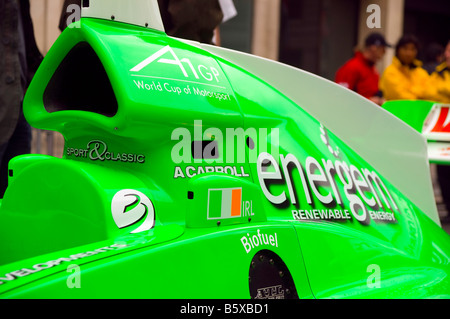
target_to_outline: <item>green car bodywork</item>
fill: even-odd
[[[33,80],[25,99],[25,116],[34,127],[61,132],[65,140],[63,158],[40,155],[21,155],[9,163],[9,186],[0,207],[0,298],[448,298],[450,294],[450,238],[440,227],[433,200],[423,138],[392,115],[349,91],[321,78],[271,61],[170,37],[162,32],[119,22],[90,18],[84,18],[63,32],[48,54]]]

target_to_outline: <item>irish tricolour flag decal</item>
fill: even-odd
[[[242,188],[223,188],[221,189],[209,189],[208,196],[208,212],[207,219],[220,219],[240,217],[241,216],[242,198]]]

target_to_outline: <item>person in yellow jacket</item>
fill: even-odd
[[[450,41],[449,41],[444,52],[445,60],[442,64],[438,65],[434,71],[431,76],[431,81],[436,90],[436,95],[433,100],[438,102],[445,103],[450,103]]]
[[[436,95],[435,90],[430,80],[430,76],[426,70],[422,68],[422,63],[416,59],[419,47],[419,43],[416,37],[412,35],[404,35],[398,42],[395,49],[395,55],[391,64],[384,71],[380,80],[380,89],[383,93],[384,100],[413,100],[422,99],[427,100],[432,99]]]

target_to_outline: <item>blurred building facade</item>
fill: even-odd
[[[448,26],[450,19],[450,5],[449,0],[287,0],[234,0],[240,16],[227,22],[221,29],[223,46],[251,53],[283,62],[332,80],[339,66],[349,59],[371,31],[383,34],[389,43],[394,45],[403,34],[410,33],[417,35],[424,49],[429,43],[436,42],[445,45],[450,39],[450,32]],[[240,30],[239,39],[246,38],[251,45],[243,46],[235,40],[236,26],[245,22],[253,27]],[[390,64],[395,50],[387,50],[385,57],[377,67],[381,71]],[[373,8],[379,8],[379,16]],[[380,23],[374,25],[374,19]],[[420,57],[424,54],[420,52]]]

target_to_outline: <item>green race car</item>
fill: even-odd
[[[450,237],[440,226],[430,178],[425,138],[400,120],[356,94],[322,78],[276,62],[222,48],[169,37],[164,32],[155,1],[139,0],[142,10],[128,17],[125,1],[92,0],[83,9],[83,17],[62,33],[38,69],[25,98],[25,117],[36,128],[58,131],[65,137],[63,158],[40,155],[18,156],[9,163],[9,186],[0,205],[0,298],[234,298],[277,299],[304,298],[450,298]]]

